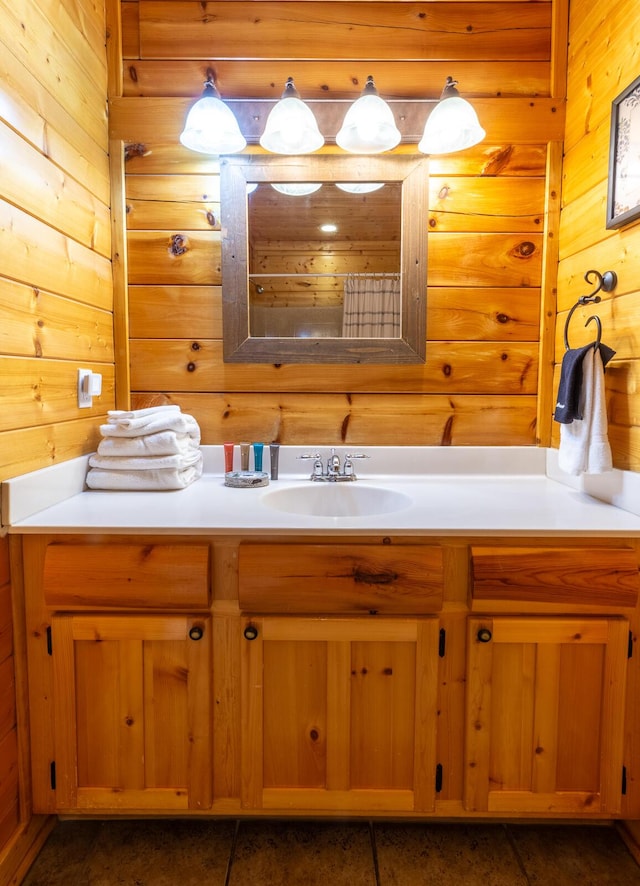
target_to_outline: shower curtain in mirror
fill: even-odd
[[[344,282],[343,325],[342,333],[343,337],[384,338],[396,338],[400,336],[400,278],[396,275],[368,275],[352,274],[347,276]]]

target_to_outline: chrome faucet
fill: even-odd
[[[320,453],[306,454],[299,456],[300,459],[314,459],[310,480],[317,482],[337,482],[354,481],[357,479],[353,465],[353,459],[360,459],[369,458],[370,456],[363,454],[345,454],[342,466],[340,460],[340,456],[336,453],[335,448],[331,448],[331,453],[326,461],[326,472],[322,457]]]

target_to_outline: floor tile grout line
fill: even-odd
[[[502,826],[507,840],[510,846],[519,867],[525,879],[527,886],[531,886],[531,881],[528,875],[526,868],[515,840],[513,834],[510,829],[508,824],[503,824]]]
[[[230,882],[232,867],[237,845],[240,826],[240,819],[236,819],[235,824],[234,832],[231,843],[225,876],[224,886],[229,886]]]
[[[377,848],[374,823],[370,819],[369,823],[369,832],[372,854],[375,880],[376,886],[381,886]]]

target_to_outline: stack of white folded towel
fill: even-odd
[[[101,440],[96,453],[90,456],[86,484],[92,489],[133,490],[169,490],[185,488],[202,475],[203,461],[200,447],[200,429],[194,417],[182,413],[178,405],[168,405],[130,411],[109,411],[106,424],[100,426]]]

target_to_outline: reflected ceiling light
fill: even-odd
[[[272,187],[279,192],[288,196],[305,196],[314,193],[322,187],[322,183],[304,183],[291,182],[287,183],[272,183]]]
[[[310,153],[319,149],[324,143],[324,138],[318,128],[313,112],[300,98],[292,77],[289,76],[280,100],[269,113],[264,132],[259,141],[261,146],[270,152],[291,155]]]
[[[379,95],[372,76],[368,76],[367,81],[361,95],[348,110],[341,128],[336,137],[336,142],[342,149],[352,153],[371,154],[380,153],[394,148],[401,141],[401,133],[396,127],[392,111],[389,106]]]
[[[320,226],[320,230],[324,233],[337,233],[338,229],[337,225],[333,223],[325,223]]]
[[[354,194],[364,194],[373,192],[385,186],[383,182],[366,182],[356,183],[336,182],[336,187],[346,192]]]
[[[248,195],[254,192],[258,187],[258,183],[257,182],[253,182],[251,183],[247,183],[246,187],[246,191],[247,195]]]
[[[443,154],[455,152],[471,147],[484,139],[486,133],[479,123],[477,115],[470,103],[461,98],[456,88],[457,82],[451,77],[447,77],[446,83],[438,103],[428,116],[422,138],[418,145],[420,151],[427,154]]]
[[[240,131],[237,121],[232,112],[222,101],[215,85],[213,73],[209,71],[202,95],[189,110],[179,141],[188,149],[202,153],[216,155],[241,151],[246,145],[246,140]]]

